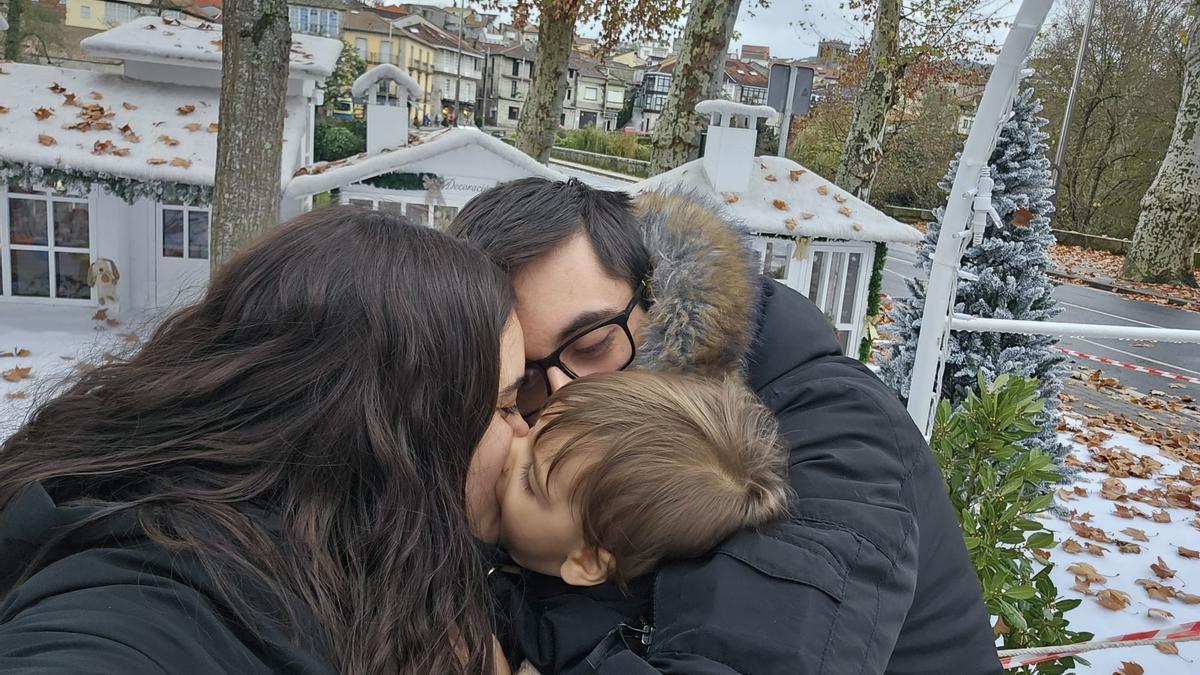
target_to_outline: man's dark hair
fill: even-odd
[[[594,189],[574,178],[564,182],[537,178],[525,178],[491,188],[473,199],[459,212],[448,230],[451,235],[469,241],[483,249],[494,262],[509,273],[549,252],[582,231],[586,234],[605,272],[616,278],[628,279],[634,287],[647,276],[651,269],[650,258],[633,211],[631,197],[623,192]]]

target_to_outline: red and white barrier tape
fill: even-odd
[[[1177,380],[1194,384],[1200,384],[1200,378],[1142,366],[1104,357],[1071,350],[1055,344],[1054,349],[1064,354],[1074,357],[1132,370],[1143,373],[1155,375],[1169,379]]]
[[[1006,669],[1030,665],[1096,650],[1120,647],[1127,647],[1168,642],[1182,642],[1200,640],[1200,621],[1155,630],[1138,632],[1112,637],[1099,641],[1080,643],[1058,647],[1038,647],[1022,649],[1000,650],[1001,666]]]

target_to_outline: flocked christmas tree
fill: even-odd
[[[1045,155],[1047,134],[1040,130],[1048,121],[1038,115],[1042,107],[1029,88],[1015,100],[1011,119],[1004,125],[989,163],[995,184],[991,202],[1005,222],[1002,228],[989,223],[981,244],[968,246],[961,268],[978,276],[979,281],[958,280],[955,311],[975,316],[1000,319],[1050,320],[1061,311],[1051,293],[1053,287],[1047,275],[1049,247],[1055,243],[1048,219],[1053,209],[1049,162]],[[951,335],[942,384],[942,396],[957,405],[976,384],[977,372],[982,370],[989,381],[1004,372],[1038,379],[1046,405],[1040,432],[1027,442],[1059,458],[1066,450],[1055,438],[1064,359],[1052,349],[1058,339],[1039,335],[954,331]],[[903,398],[907,398],[925,295],[924,281],[908,280],[910,299],[897,303],[889,315],[894,323],[886,330],[897,339],[890,356],[881,365],[883,379]],[[917,254],[917,266],[927,279],[944,209],[939,209]],[[959,163],[956,158],[939,186],[949,193]]]

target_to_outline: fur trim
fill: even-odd
[[[648,285],[652,302],[644,326],[635,367],[678,370],[713,376],[742,370],[757,325],[761,292],[759,276],[760,262],[747,227],[729,217],[719,204],[699,194],[679,190],[663,193],[647,192],[635,198],[635,211],[642,224],[644,240],[655,266]]]

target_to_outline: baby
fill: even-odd
[[[628,371],[594,375],[572,382],[554,394],[529,437],[516,440],[496,489],[501,507],[501,544],[516,563],[529,570],[560,578],[572,586],[593,586],[611,580],[625,590],[631,580],[650,572],[664,559],[702,556],[741,528],[757,526],[786,516],[789,496],[786,459],[772,414],[736,380],[717,381],[675,374]]]

